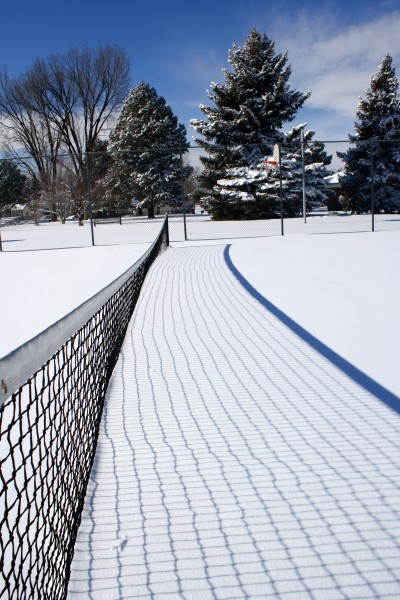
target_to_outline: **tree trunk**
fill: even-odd
[[[154,208],[154,204],[152,203],[150,203],[147,208],[148,210],[148,218],[155,218]]]
[[[57,205],[55,201],[54,200],[51,204],[51,214],[50,218],[52,222],[57,222]]]

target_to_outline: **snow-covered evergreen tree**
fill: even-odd
[[[238,167],[227,170],[227,177],[218,181],[220,194],[226,198],[233,198],[250,203],[246,214],[246,218],[272,218],[280,216],[280,179],[279,168],[269,168],[266,158],[250,167]],[[301,124],[284,133],[280,143],[282,175],[283,216],[288,217],[294,217],[302,215],[303,209],[303,169],[301,139],[301,133],[306,124]],[[306,206],[307,211],[326,202],[333,192],[327,188],[324,178],[333,172],[326,168],[331,163],[332,157],[327,155],[323,143],[313,141],[315,132],[311,130],[304,133],[304,147]],[[263,194],[265,200],[262,202]]]
[[[204,167],[200,180],[201,203],[207,205],[214,219],[257,218],[278,216],[279,209],[276,205],[276,198],[265,185],[265,174],[259,167],[264,157],[272,153],[273,144],[281,137],[279,131],[284,123],[292,120],[308,95],[290,89],[288,82],[291,72],[286,54],[276,54],[274,42],[253,28],[243,47],[235,46],[229,51],[229,62],[233,70],[223,69],[225,84],[212,83],[209,97],[215,106],[200,105],[206,119],[193,119],[190,124],[202,137],[196,140],[205,150],[207,155],[201,159]]]
[[[377,72],[371,77],[370,86],[364,98],[360,100],[357,112],[357,120],[354,125],[355,135],[350,135],[349,139],[352,144],[348,151],[337,155],[345,162],[344,175],[339,179],[347,197],[347,207],[355,212],[367,212],[371,210],[371,173],[373,180],[375,201],[374,206],[375,212],[400,212],[400,105],[398,93],[398,82],[392,62],[392,58],[388,53],[381,63]]]
[[[10,208],[15,204],[23,202],[26,196],[27,192],[26,184],[27,180],[26,176],[22,174],[20,170],[13,161],[5,159],[0,161],[0,210],[6,208]]]
[[[313,140],[315,131],[311,130],[305,131],[305,124],[301,124],[284,133],[281,147],[283,202],[284,216],[293,217],[303,215],[303,168],[301,135],[304,130],[304,153],[306,208],[307,212],[322,204],[326,204],[330,196],[335,194],[327,188],[324,178],[333,172],[327,168],[332,160],[332,156],[328,156],[325,150],[324,144]],[[270,181],[279,179],[279,172],[273,170],[269,177]]]
[[[149,217],[154,217],[156,207],[165,204],[174,204],[181,195],[181,155],[188,147],[184,125],[179,124],[171,109],[166,103],[165,99],[157,95],[156,90],[144,82],[131,90],[125,101],[115,127],[110,135],[109,146],[112,162],[106,178],[107,194],[111,207],[120,213],[136,207],[147,207]]]

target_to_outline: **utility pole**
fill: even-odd
[[[304,133],[304,129],[302,129],[301,132],[301,145],[302,167],[302,186],[303,208],[303,219],[305,225],[306,223],[306,189],[305,166],[305,150]]]

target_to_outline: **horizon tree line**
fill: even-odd
[[[293,217],[302,214],[302,179],[304,175],[308,210],[327,202],[331,193],[323,181],[330,171],[332,156],[328,156],[322,143],[314,140],[315,133],[303,124],[284,130],[311,95],[292,89],[289,84],[291,72],[287,54],[276,53],[274,41],[253,28],[242,47],[234,44],[228,55],[231,69],[223,69],[224,84],[213,83],[209,92],[210,106],[201,105],[204,119],[192,119],[191,126],[199,136],[195,141],[206,153],[200,157],[203,169],[195,175],[184,156],[189,147],[185,128],[155,89],[143,82],[129,90],[130,62],[124,51],[114,46],[99,46],[96,50],[75,48],[63,55],[52,55],[46,59],[37,59],[23,75],[12,80],[4,69],[0,74],[0,128],[7,156],[20,171],[19,196],[38,206],[46,204],[53,219],[65,220],[68,213],[86,216],[88,204],[87,176],[90,169],[93,208],[105,214],[147,210],[150,218],[163,203],[173,208],[182,205],[185,189],[190,189],[196,201],[208,209],[214,219],[243,219],[276,218],[280,215],[280,185],[284,196],[284,216]],[[365,98],[359,102],[354,135],[349,136],[351,146],[347,152],[337,153],[345,165],[341,181],[345,196],[343,207],[354,212],[370,211],[371,184],[376,186],[374,211],[400,211],[400,177],[397,173],[400,159],[400,113],[397,80],[389,53],[373,77]],[[15,202],[9,183],[18,179],[14,170],[3,159],[0,163],[0,207]],[[266,168],[266,161],[277,141],[281,147],[282,173]],[[21,156],[21,147],[29,158]]]

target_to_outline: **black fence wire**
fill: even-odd
[[[19,204],[7,205],[4,198],[0,198],[0,250],[13,251],[123,244],[150,243],[154,238],[158,220],[166,213],[173,217],[170,221],[171,241],[176,241],[338,232],[388,230],[400,228],[400,180],[396,162],[393,158],[400,149],[400,140],[374,140],[361,142],[301,140],[274,144],[272,140],[264,157],[245,174],[238,173],[235,182],[235,168],[223,181],[216,182],[218,190],[226,199],[226,209],[216,211],[209,203],[210,190],[204,189],[203,181],[205,150],[200,147],[170,149],[173,157],[171,178],[161,171],[157,199],[150,208],[148,198],[136,198],[130,187],[124,188],[119,179],[113,181],[113,164],[122,169],[125,163],[145,179],[150,171],[155,176],[159,152],[154,151],[153,164],[151,150],[147,150],[145,166],[139,150],[125,151],[117,158],[110,152],[87,153],[82,170],[74,171],[69,154],[47,157],[19,156],[10,160],[27,176],[30,192]],[[344,185],[343,171],[348,153],[356,152],[359,169],[353,186]],[[38,166],[47,160],[55,169],[45,182],[37,180]],[[236,147],[220,146],[219,151],[229,164]],[[255,145],[240,149],[251,156]],[[245,202],[231,203],[235,196]],[[268,188],[268,199],[261,199]],[[155,182],[149,179],[149,187]]]
[[[4,401],[0,409],[0,598],[13,600],[40,599],[58,600],[66,597],[71,563],[88,481],[93,462],[105,394],[131,316],[147,271],[158,254],[167,244],[167,226],[166,221],[155,243],[128,279],[118,288],[82,326],[78,321],[76,332],[17,390],[10,389],[7,374],[0,359],[1,397]],[[35,344],[40,347],[40,338]]]

